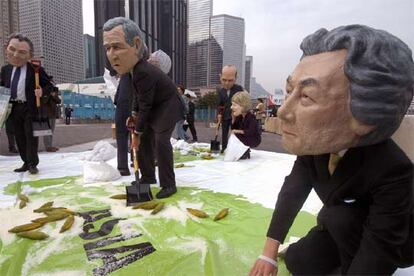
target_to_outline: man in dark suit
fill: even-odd
[[[231,99],[234,94],[238,92],[243,91],[243,87],[239,85],[235,84],[237,77],[237,68],[233,65],[227,65],[222,68],[222,72],[220,75],[220,79],[222,86],[218,93],[219,98],[218,121],[221,125],[222,129],[222,153],[227,148],[228,140],[228,135],[231,125],[232,118],[231,115]]]
[[[11,92],[10,102],[12,103],[12,110],[10,116],[15,132],[17,144],[21,158],[24,162],[22,166],[14,170],[16,172],[22,172],[29,171],[30,174],[38,174],[37,166],[39,162],[38,153],[38,138],[33,136],[32,122],[38,118],[38,112],[36,104],[36,97],[47,97],[53,86],[48,79],[46,74],[42,67],[40,67],[40,87],[35,87],[35,66],[28,61],[33,57],[33,45],[29,38],[21,34],[14,34],[10,36],[8,45],[6,49],[6,55],[9,63],[1,68],[1,80],[0,85],[10,88]]]
[[[15,144],[16,144],[15,139],[15,134],[13,124],[11,118],[9,117],[6,121],[5,125],[6,133],[8,140],[8,148],[10,153],[18,153],[18,151]]]
[[[128,143],[130,135],[129,131],[126,126],[126,122],[131,113],[132,104],[130,100],[132,96],[131,94],[132,88],[131,78],[130,74],[123,74],[120,78],[116,93],[114,99],[114,104],[116,105],[115,118],[116,131],[117,153],[117,166],[118,170],[122,176],[126,176],[130,174],[128,163]]]
[[[168,197],[177,192],[173,164],[173,153],[170,138],[175,125],[179,118],[179,111],[180,101],[177,94],[175,85],[167,75],[158,68],[147,62],[148,51],[144,41],[144,37],[137,24],[127,18],[119,17],[108,20],[104,25],[103,41],[107,56],[113,68],[120,74],[132,74],[133,93],[136,104],[132,110],[136,112],[134,122],[135,127],[131,147],[139,150],[139,162],[142,175],[141,183],[155,184],[155,156],[158,164],[161,191],[156,196],[160,198]]]
[[[340,274],[359,275],[390,275],[399,267],[406,267],[414,264],[413,249],[413,164],[403,152],[390,138],[399,125],[412,100],[414,85],[414,66],[411,49],[399,39],[386,32],[359,25],[349,25],[329,31],[321,29],[305,38],[301,45],[303,56],[300,62],[287,80],[287,99],[277,112],[282,124],[282,141],[286,149],[298,156],[291,173],[285,180],[278,197],[263,252],[252,269],[250,275],[267,275],[276,273],[279,246],[284,240],[297,214],[313,188],[324,204],[317,217],[318,224],[307,235],[288,247],[285,256],[285,265],[293,275],[324,275],[340,270]]]

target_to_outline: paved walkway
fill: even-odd
[[[115,141],[111,139],[112,133],[111,128],[111,124],[106,123],[104,124],[73,124],[69,125],[61,124],[57,124],[56,127],[53,140],[54,146],[61,148],[66,152],[77,151],[83,151],[92,149],[96,142],[100,140],[106,139],[115,145]],[[256,149],[282,153],[286,153],[286,152],[281,145],[281,136],[276,134],[263,132],[262,137],[262,144]],[[215,134],[215,130],[211,128],[204,122],[197,122],[196,127],[199,142],[203,142],[210,143],[210,140],[214,138]],[[0,155],[9,155],[7,139],[4,128],[0,132]],[[39,144],[39,150],[44,151],[43,139],[40,137]],[[190,131],[187,131],[190,136],[191,137]],[[176,137],[175,132],[172,137]]]

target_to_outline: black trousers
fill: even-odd
[[[318,216],[318,226],[312,228],[308,234],[297,242],[289,246],[285,258],[285,263],[288,270],[294,275],[323,275],[334,272],[340,268],[341,274],[355,274],[354,272],[350,272],[349,269],[355,255],[359,248],[366,216],[366,212],[361,212],[352,207],[342,205],[327,208],[323,207]],[[396,270],[397,266],[385,260],[375,268],[353,268],[362,271],[356,274],[382,275],[390,275]]]
[[[24,163],[29,166],[37,166],[39,162],[38,151],[38,144],[39,138],[33,136],[32,120],[27,103],[13,103],[12,110],[10,116],[12,123],[14,128],[16,141],[19,151],[20,156]]]
[[[194,141],[197,141],[198,140],[197,135],[196,128],[195,130],[194,120],[191,120],[187,119],[187,121],[188,125],[184,125],[183,127],[185,132],[189,128],[192,135]]]
[[[141,137],[138,156],[140,171],[143,178],[150,179],[155,178],[155,159],[156,157],[158,168],[158,173],[160,185],[163,188],[175,187],[175,176],[173,162],[173,151],[170,139],[175,126],[163,132],[154,132],[152,128],[148,126],[144,131]]]
[[[231,127],[231,121],[233,120],[229,119],[225,120],[223,118],[222,122],[222,126],[221,124],[222,130],[222,148],[223,150],[227,148],[228,141],[228,137],[229,131]]]
[[[128,117],[129,113],[128,111],[128,107],[117,106],[115,113],[116,136],[117,150],[117,169],[128,170],[129,166],[128,165],[128,153],[129,149],[128,144],[130,134],[126,126],[126,121]]]
[[[71,116],[66,116],[65,119],[65,123],[66,125],[70,125],[70,122]]]
[[[117,153],[117,168],[120,170],[127,170],[128,168],[128,152],[129,150],[128,143],[130,135],[128,131],[126,131],[118,130],[118,124],[116,127],[116,133]]]
[[[8,140],[8,146],[9,150],[15,148],[15,133],[13,123],[10,115],[9,118],[6,120],[5,127]]]

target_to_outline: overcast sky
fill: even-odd
[[[353,24],[362,24],[388,31],[403,40],[413,51],[414,47],[414,0],[213,0],[213,14],[227,14],[244,18],[245,24],[246,55],[253,55],[253,75],[269,92],[273,92],[275,88],[284,88],[286,78],[294,68],[301,55],[299,45],[304,37],[322,27],[329,30],[338,26]],[[84,31],[93,35],[93,0],[84,0]]]

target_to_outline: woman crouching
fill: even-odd
[[[250,112],[251,106],[251,99],[250,95],[247,91],[243,91],[235,94],[232,98],[232,103],[231,107],[232,113],[232,123],[231,127],[232,131],[241,142],[245,145],[251,148],[257,147],[261,142],[261,131],[258,124],[255,116]],[[250,159],[250,149],[248,149],[243,155],[240,159]]]

